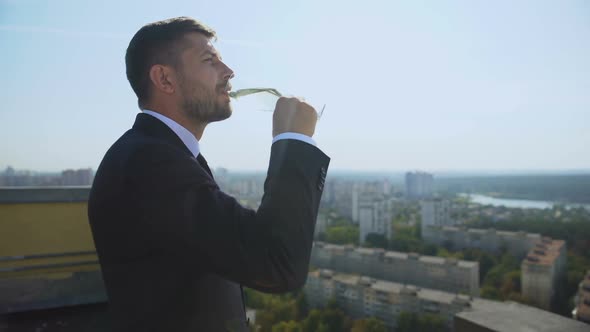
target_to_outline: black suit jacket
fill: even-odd
[[[297,140],[279,140],[272,145],[270,161],[261,204],[257,212],[243,207],[235,199],[220,191],[205,164],[199,162],[172,130],[159,120],[149,115],[139,113],[134,124],[107,152],[97,171],[89,198],[88,215],[108,295],[112,323],[115,331],[247,331],[240,285],[271,293],[287,292],[302,287],[307,277],[314,228],[329,158],[314,146]]]

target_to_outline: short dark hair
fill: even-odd
[[[187,17],[177,17],[148,24],[142,27],[133,37],[130,42],[125,55],[126,70],[126,74],[132,88],[137,96],[139,106],[142,107],[149,97],[150,89],[150,81],[149,72],[152,66],[158,64],[169,65],[179,69],[180,54],[183,49],[182,44],[184,36],[188,33],[193,32],[197,32],[202,34],[209,38],[216,38],[215,31],[194,19]]]

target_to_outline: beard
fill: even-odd
[[[218,100],[220,92],[226,88],[227,84],[219,85],[212,91],[210,88],[199,83],[189,83],[183,78],[181,88],[183,96],[182,107],[185,114],[189,117],[202,123],[207,123],[224,120],[230,117],[232,113],[231,103],[225,101],[221,102]]]

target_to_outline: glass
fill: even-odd
[[[229,95],[232,98],[236,99],[246,96],[254,94],[263,93],[269,94],[275,97],[275,100],[283,96],[279,91],[273,88],[246,88],[244,89],[240,89],[230,92]],[[325,103],[319,112],[316,111],[318,116],[318,120],[320,119],[325,109]],[[273,112],[273,110],[264,109],[263,111],[269,112]],[[315,109],[318,110],[314,105],[310,105]]]

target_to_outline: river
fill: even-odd
[[[549,201],[531,200],[516,199],[498,198],[493,197],[479,194],[466,194],[464,193],[459,196],[465,197],[469,197],[472,202],[477,204],[497,206],[504,206],[510,208],[528,208],[541,209],[552,208],[554,204],[558,204],[558,203]],[[590,205],[584,204],[565,204],[566,208],[579,207],[583,207],[590,211]]]

